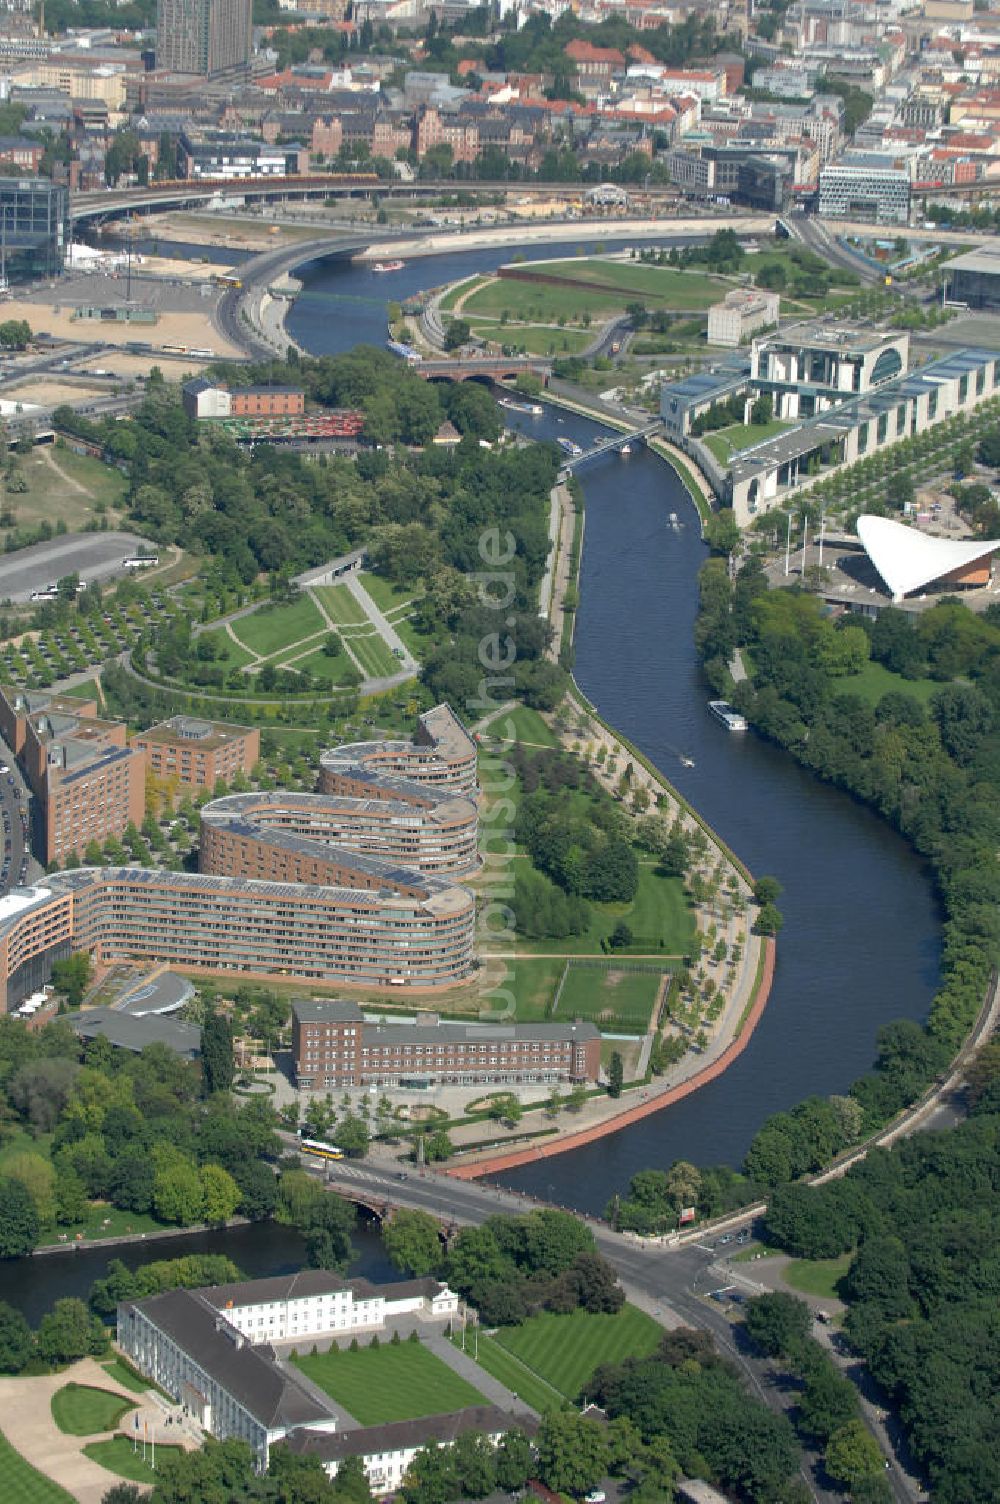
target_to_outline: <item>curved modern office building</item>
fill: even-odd
[[[475,898],[451,876],[473,868],[476,861],[476,809],[473,800],[453,791],[474,786],[475,745],[447,706],[440,706],[422,719],[425,736],[412,760],[443,790],[393,775],[388,769],[405,763],[407,743],[368,743],[329,754],[346,780],[356,776],[366,794],[251,794],[230,796],[205,806],[200,873],[135,868],[87,868],[56,874],[34,888],[18,889],[0,901],[0,1002],[8,1010],[47,979],[53,962],[73,950],[88,949],[99,966],[125,960],[169,963],[187,970],[238,973],[257,979],[284,977],[305,982],[438,988],[464,980],[474,967]],[[385,744],[392,748],[390,764],[373,773],[368,765]],[[435,748],[440,730],[444,756]]]

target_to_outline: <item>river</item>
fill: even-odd
[[[840,1093],[873,1062],[878,1028],[895,1017],[925,1018],[938,981],[940,917],[929,875],[912,850],[871,811],[811,776],[779,749],[755,737],[727,733],[710,714],[693,647],[698,569],[706,555],[693,505],[671,468],[646,451],[595,461],[580,472],[587,512],[576,642],[576,678],[603,716],[643,750],[757,874],[775,875],[786,889],[779,903],[785,916],[771,1000],[747,1050],[721,1078],[681,1103],[590,1147],[502,1177],[509,1185],[591,1211],[601,1209],[634,1171],[683,1157],[699,1164],[739,1162],[763,1118],[814,1093]],[[289,333],[314,353],[332,353],[384,339],[385,302],[488,269],[516,253],[506,250],[461,252],[412,263],[395,276],[378,276],[361,264],[313,263],[301,273],[304,286],[289,319]],[[586,447],[602,428],[589,420],[548,408],[543,417],[514,419],[536,438],[572,437]],[[528,259],[561,253],[532,245],[522,249]],[[676,532],[667,522],[671,511],[682,521]]]

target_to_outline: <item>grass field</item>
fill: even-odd
[[[53,456],[60,469],[85,488],[96,501],[103,501],[106,505],[114,507],[122,503],[128,491],[128,480],[117,467],[105,464],[100,460],[87,455],[78,454],[70,448],[56,445]]]
[[[601,941],[609,936],[618,921],[622,918],[632,931],[633,942],[621,951],[622,957],[630,954],[653,955],[661,951],[665,957],[681,955],[686,952],[694,927],[694,919],[681,879],[659,875],[654,867],[640,864],[638,893],[631,904],[609,903],[593,903],[591,923],[583,934],[560,939],[527,940],[517,936],[515,948],[507,942],[501,948],[514,948],[537,954],[595,955],[601,951]]]
[[[662,978],[660,973],[632,973],[616,969],[612,961],[607,966],[571,964],[559,999],[558,1014],[569,1019],[579,1017],[592,1020],[600,1026],[615,1032],[643,1034],[648,1031],[651,1012]]]
[[[702,270],[684,270],[629,261],[586,258],[572,262],[536,264],[536,269],[571,282],[582,281],[600,284],[621,295],[623,303],[638,299],[683,311],[707,309],[711,303],[718,301],[726,283]]]
[[[481,277],[472,277],[461,281],[452,286],[447,293],[443,295],[440,301],[440,306],[443,311],[452,311],[457,301],[472,291],[475,286],[481,283],[485,279]]]
[[[557,984],[565,963],[561,959],[544,957],[519,957],[508,962],[509,979],[506,984],[516,999],[517,1018],[523,1022],[540,1022],[547,1019]]]
[[[530,1318],[520,1326],[503,1328],[497,1333],[497,1343],[567,1399],[573,1402],[600,1363],[619,1361],[630,1356],[646,1356],[655,1350],[663,1334],[662,1328],[650,1317],[633,1306],[625,1305],[617,1315],[593,1315],[581,1310],[565,1316],[545,1313]]]
[[[332,620],[339,624],[361,624],[367,619],[361,606],[345,584],[314,586],[314,593]]]
[[[124,1362],[116,1357],[100,1365],[110,1378],[136,1394],[144,1394],[154,1386],[138,1375]]]
[[[508,314],[525,321],[556,322],[560,316],[576,320],[583,312],[605,317],[636,300],[651,306],[687,311],[705,311],[731,284],[700,271],[689,271],[595,258],[584,258],[575,260],[535,263],[531,269],[560,280],[565,286],[500,278],[479,288],[463,303],[463,316]]]
[[[53,1420],[59,1429],[65,1433],[77,1436],[89,1436],[113,1430],[122,1416],[133,1407],[134,1402],[105,1390],[69,1382],[53,1394],[51,1404]]]
[[[385,1342],[377,1349],[363,1348],[357,1352],[337,1351],[293,1359],[299,1368],[364,1426],[440,1414],[484,1403],[483,1396],[423,1345],[407,1341],[396,1345]]]
[[[412,600],[419,592],[415,584],[405,585],[396,583],[374,573],[364,572],[359,576],[359,583],[383,613],[388,613]]]
[[[390,676],[400,670],[400,662],[386,645],[380,636],[372,634],[350,638],[351,649],[366,675],[373,678]]]
[[[726,463],[733,454],[785,431],[792,425],[780,420],[773,420],[764,424],[735,425],[702,436],[702,441],[720,462]]]
[[[65,1240],[70,1243],[117,1236],[128,1233],[150,1233],[162,1231],[166,1225],[147,1213],[128,1212],[103,1202],[92,1202],[84,1219],[72,1225],[43,1233],[39,1241],[41,1245],[53,1245]]]
[[[531,355],[572,355],[581,352],[596,337],[601,322],[599,318],[592,329],[561,328],[557,325],[510,322],[506,324],[471,318],[469,322],[473,333],[483,340],[503,346],[523,347]]]
[[[147,1446],[144,1460],[141,1439],[137,1451],[133,1451],[133,1442],[124,1436],[120,1436],[87,1444],[83,1449],[84,1455],[116,1475],[135,1482],[152,1484],[157,1476],[150,1465],[151,1449]],[[177,1446],[157,1445],[156,1450],[157,1460],[168,1454],[176,1454],[181,1450]]]
[[[853,1254],[847,1253],[837,1258],[825,1260],[793,1260],[786,1266],[784,1277],[787,1283],[802,1293],[828,1299],[839,1298],[839,1284],[852,1262]]]
[[[241,668],[253,662],[254,658],[253,654],[240,644],[234,641],[223,628],[214,628],[199,634],[198,641],[209,640],[214,644],[216,653],[215,663],[225,664],[230,668]]]
[[[100,703],[100,696],[98,692],[97,679],[89,679],[59,692],[71,697],[83,699],[94,698]]]
[[[346,683],[346,677],[353,669],[353,663],[345,651],[334,657],[329,657],[319,648],[303,657],[298,657],[286,665],[290,670],[310,673],[334,685]]]
[[[875,705],[886,693],[895,692],[909,695],[926,704],[934,693],[945,686],[941,682],[927,678],[908,679],[875,662],[868,662],[860,673],[844,677],[838,681],[838,688],[841,692],[855,694]]]
[[[19,1504],[74,1504],[72,1495],[37,1471],[11,1446],[4,1436],[0,1434],[0,1498]]]
[[[565,1402],[564,1396],[543,1379],[529,1369],[523,1362],[491,1336],[481,1332],[478,1339],[478,1362],[485,1371],[540,1414],[549,1410],[562,1408]],[[466,1352],[472,1353],[475,1341],[466,1333]],[[461,1348],[461,1335],[452,1338],[455,1347]]]
[[[232,623],[232,629],[239,641],[256,653],[268,655],[323,630],[325,623],[315,604],[305,595],[290,603],[274,607],[264,607]]]
[[[488,724],[486,734],[502,739],[544,746],[556,746],[558,742],[555,734],[537,711],[529,707],[518,705],[512,711],[503,713]]]

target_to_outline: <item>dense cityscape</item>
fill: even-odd
[[[0,1499],[36,1504],[507,1504],[998,1504],[1000,1077],[1000,178],[1000,15],[987,0],[621,0],[38,0],[0,1]]]

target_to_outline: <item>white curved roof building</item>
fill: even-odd
[[[929,536],[899,522],[879,516],[861,515],[857,522],[857,534],[870,560],[896,602],[936,582],[975,586],[989,583],[992,573],[992,556],[1000,547],[1000,540],[952,540]]]

